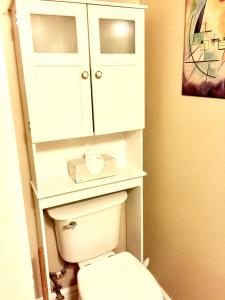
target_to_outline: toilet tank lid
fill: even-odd
[[[123,192],[118,192],[106,195],[93,198],[89,198],[89,199],[77,202],[48,209],[47,210],[47,211],[49,215],[52,219],[62,221],[85,216],[91,214],[119,205],[125,201],[127,197],[127,192],[125,191],[121,191]]]

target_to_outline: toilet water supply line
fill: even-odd
[[[58,272],[49,272],[50,279],[51,279],[54,285],[53,290],[56,294],[56,300],[60,300],[65,298],[64,297],[61,293],[62,285],[58,280],[62,278],[65,274],[68,267],[68,263],[65,263],[65,264],[62,270]]]

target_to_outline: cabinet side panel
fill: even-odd
[[[141,170],[143,170],[143,131],[141,130],[137,130],[135,131],[131,131],[126,133],[126,151],[127,163]]]
[[[129,191],[128,195],[127,208],[127,251],[131,252],[134,255],[142,262],[143,260],[143,182],[142,185],[133,189]]]

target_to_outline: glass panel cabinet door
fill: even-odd
[[[76,23],[77,21],[75,16],[63,16],[53,15],[35,14],[31,14],[31,20],[32,36],[34,52],[45,53],[77,53],[77,40]]]
[[[138,129],[144,128],[144,10],[128,8],[103,6],[97,7],[93,5],[88,5],[88,14],[89,28],[91,61],[92,77],[93,99],[95,126],[95,133],[100,134]]]
[[[86,5],[82,4],[57,2],[46,2],[42,1],[42,3],[34,4],[27,10],[18,10],[17,14],[18,20],[18,27],[23,68],[28,111],[31,130],[32,142],[38,142],[92,135],[93,131],[90,82],[89,50]]]
[[[99,22],[100,45],[100,53],[117,54],[122,53],[126,54],[131,53],[135,54],[135,21],[133,20],[106,19],[105,19],[100,17]]]

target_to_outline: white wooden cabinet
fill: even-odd
[[[142,5],[91,1],[73,1],[64,2],[35,0],[31,5],[18,0],[12,8],[12,18],[22,97],[32,179],[31,184],[33,190],[37,217],[39,243],[44,249],[49,296],[51,292],[48,274],[49,270],[45,223],[45,213],[47,208],[66,204],[126,189],[129,195],[126,204],[126,249],[135,255],[138,259],[143,260],[143,178],[146,174],[143,170],[143,146],[144,110],[144,11],[146,7]],[[68,160],[82,157],[88,144],[99,152],[109,154],[116,159],[117,171],[116,176],[76,184],[68,174],[67,165]]]
[[[90,52],[92,76],[94,119],[94,123],[95,133],[98,134],[124,131],[144,128],[144,10],[140,9],[102,6],[88,5],[88,15],[90,42]],[[99,71],[101,78],[98,78]]]
[[[140,129],[144,128],[144,7],[131,7],[100,5],[88,3],[71,3],[47,1],[40,1],[28,6],[18,7],[16,14],[18,33],[23,70],[24,90],[26,98],[25,105],[28,114],[27,118],[33,143],[86,136]]]
[[[24,106],[27,105],[28,119],[32,139],[32,143],[92,135],[93,133],[90,81],[90,77],[85,80],[81,76],[84,71],[90,73],[89,66],[89,56],[86,5],[74,3],[57,3],[45,1],[18,9],[16,15],[23,71],[26,99]]]

